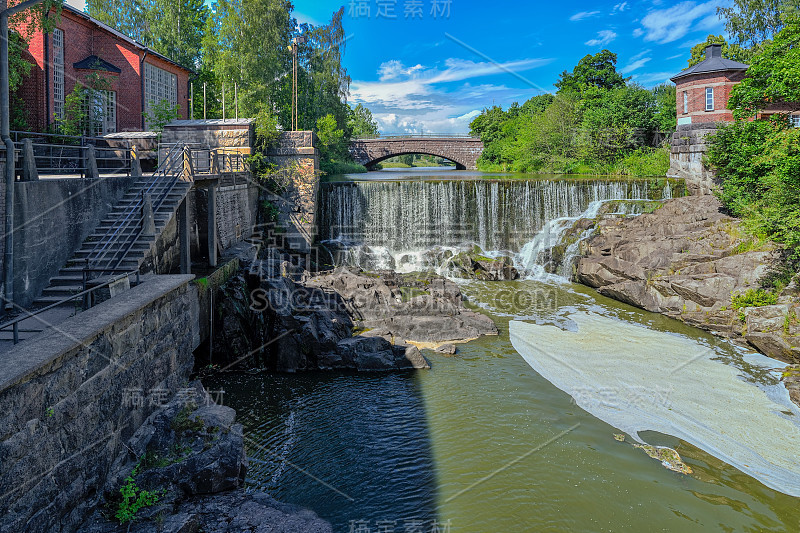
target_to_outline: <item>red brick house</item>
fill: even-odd
[[[748,65],[727,59],[722,57],[722,45],[713,44],[706,47],[704,61],[681,72],[670,79],[676,84],[677,112],[678,125],[714,122],[733,122],[732,111],[726,109],[732,88],[745,78]],[[759,119],[775,113],[790,113],[794,107],[777,105],[759,114]],[[800,127],[800,114],[791,114],[790,119],[795,126]]]
[[[179,106],[180,117],[186,119],[189,106],[189,78],[191,71],[84,13],[64,3],[56,29],[51,34],[33,33],[28,50],[28,58],[34,65],[30,75],[26,78],[20,91],[30,128],[36,131],[44,131],[55,124],[55,117],[63,117],[65,98],[73,89],[77,81],[84,81],[89,74],[96,73],[110,82],[110,88],[101,92],[93,107],[100,114],[96,134],[130,131],[141,131],[147,129],[144,113],[154,104],[164,100]]]

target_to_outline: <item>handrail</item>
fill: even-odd
[[[98,263],[104,259],[107,252],[108,247],[117,240],[122,231],[128,228],[133,220],[131,217],[142,207],[143,201],[140,196],[138,199],[131,201],[130,205],[123,212],[118,219],[124,216],[121,222],[110,227],[90,252],[88,260],[93,262]],[[162,164],[151,176],[151,180],[147,188],[143,193],[147,195],[167,174],[172,172],[177,162],[175,156],[183,151],[182,147],[176,144],[170,151],[165,158]]]
[[[54,303],[40,309],[34,311],[30,311],[25,309],[22,310],[23,316],[18,317],[0,325],[0,331],[4,330],[9,327],[13,327],[13,344],[19,343],[19,331],[18,324],[23,321],[49,310],[79,298],[83,298],[92,292],[110,285],[133,274],[137,275],[137,283],[139,283],[139,269],[131,271],[127,271],[118,277],[109,280],[101,284],[62,299]]]
[[[138,240],[145,228],[140,227],[138,231],[130,234],[129,236],[122,235],[124,250],[113,252],[111,261],[119,255],[119,258],[113,266],[114,269],[118,268],[127,255],[130,250]],[[161,193],[157,201],[153,205],[153,213],[155,214],[172,191],[179,180],[176,175],[175,178],[169,182],[169,188]]]

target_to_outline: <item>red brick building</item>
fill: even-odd
[[[143,114],[162,99],[179,106],[180,117],[186,119],[189,106],[189,77],[192,72],[97,20],[83,12],[64,4],[55,30],[48,35],[38,31],[31,37],[27,58],[35,65],[19,93],[23,101],[29,127],[35,131],[44,131],[55,124],[55,117],[63,117],[65,99],[78,82],[83,82],[89,74],[98,74],[110,83],[109,89],[101,91],[93,105],[99,116],[96,134],[130,131],[141,131],[148,128]]]
[[[677,112],[678,125],[714,122],[733,122],[732,111],[726,109],[732,88],[745,78],[748,65],[727,59],[722,57],[722,45],[714,44],[706,47],[704,61],[685,70],[670,79],[676,84]],[[800,114],[792,113],[796,106],[788,105],[774,105],[760,113],[758,119],[777,113],[787,113],[795,127],[800,127]]]
[[[722,57],[722,45],[715,44],[706,47],[704,61],[681,72],[671,79],[676,85],[677,109],[678,125],[694,123],[733,121],[733,116],[727,105],[732,88],[743,79],[749,66],[745,64],[730,60]]]

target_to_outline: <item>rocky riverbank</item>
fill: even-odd
[[[269,532],[303,532],[326,533],[332,531],[331,526],[311,511],[278,502],[265,493],[244,491],[243,486],[248,464],[245,452],[242,426],[234,423],[235,410],[215,404],[199,382],[194,382],[162,408],[153,413],[126,444],[114,463],[103,489],[102,504],[78,530],[84,533],[103,533],[122,532],[203,533],[238,531]]]
[[[756,242],[743,229],[740,221],[725,214],[717,198],[708,195],[686,197],[667,201],[653,212],[632,218],[604,218],[597,223],[595,235],[582,243],[582,253],[575,270],[576,281],[598,289],[599,293],[650,311],[662,313],[718,335],[743,343],[771,357],[791,363],[800,363],[800,292],[795,281],[779,293],[773,305],[743,306],[734,298],[758,289],[761,280],[779,264],[780,252],[774,244]],[[795,379],[788,379],[787,385],[797,403],[800,399]]]

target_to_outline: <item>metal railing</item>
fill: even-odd
[[[87,159],[88,147],[93,145],[95,152],[94,158],[98,171],[106,174],[120,174],[129,175],[131,168],[131,151],[132,143],[127,140],[115,140],[115,146],[110,146],[107,140],[102,137],[74,136],[51,133],[40,133],[17,131],[12,131],[11,136],[16,148],[22,153],[23,140],[29,139],[33,147],[34,155],[34,164],[38,172],[45,174],[79,174],[82,178],[88,174]]]
[[[121,280],[135,275],[135,286],[141,282],[139,270],[127,271],[117,277],[113,277],[105,282],[90,288],[86,288],[89,281],[84,277],[83,291],[64,298],[56,302],[34,311],[26,310],[21,310],[21,315],[0,325],[0,331],[12,328],[12,338],[13,344],[19,344],[19,333],[37,333],[43,330],[24,329],[20,329],[19,324],[23,321],[60,306],[64,304],[78,299],[82,299],[83,310],[90,308],[92,304],[92,293],[98,290],[109,286]],[[41,322],[47,327],[46,323],[40,319]]]
[[[157,190],[157,195],[156,199],[151,198],[154,215],[167,197],[171,193],[184,171],[184,161],[183,157],[186,147],[176,143],[167,154],[147,185],[141,192],[138,198],[130,203],[118,217],[117,222],[110,227],[90,252],[87,258],[87,269],[101,273],[111,271],[118,268],[143,231],[142,221],[143,217],[142,211],[145,203],[145,197]],[[132,224],[138,224],[138,229]]]

